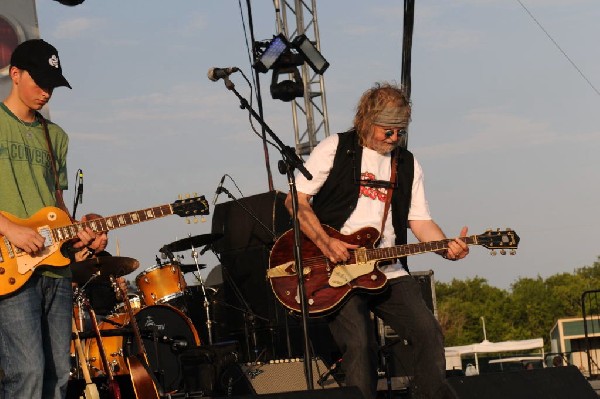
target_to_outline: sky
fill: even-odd
[[[424,168],[426,191],[432,215],[448,236],[457,236],[462,226],[469,226],[469,234],[480,234],[489,228],[513,228],[522,239],[516,256],[491,256],[485,248],[474,245],[465,261],[450,262],[432,254],[416,255],[408,261],[414,271],[434,270],[436,281],[482,277],[493,285],[507,290],[518,277],[546,277],[594,264],[600,252],[598,241],[599,211],[600,129],[600,58],[596,43],[600,34],[600,8],[595,0],[460,0],[449,2],[416,0],[412,58],[412,121],[408,146]],[[245,36],[249,37],[246,3],[241,1],[246,30],[238,1],[90,0],[71,8],[50,0],[37,0],[40,36],[58,47],[65,75],[74,89],[57,88],[50,104],[51,119],[70,133],[69,171],[71,188],[78,168],[84,171],[84,199],[76,214],[96,212],[106,216],[174,202],[179,194],[201,193],[211,202],[222,175],[229,174],[224,186],[239,197],[236,185],[245,197],[269,191],[262,141],[252,133],[247,112],[240,109],[238,99],[219,82],[207,80],[208,68],[238,66],[248,77],[252,74]],[[359,95],[377,81],[400,81],[403,7],[399,0],[363,1],[317,1],[317,14],[322,53],[332,66],[323,75],[331,133],[349,128]],[[211,215],[204,223],[188,224],[177,215],[111,232],[108,250],[115,254],[118,240],[120,255],[138,259],[141,267],[127,278],[153,266],[160,247],[178,239],[211,232]],[[265,120],[284,143],[294,146],[291,105],[269,97],[270,74],[261,76]],[[251,4],[255,39],[266,40],[276,34],[275,11],[272,1],[256,1]],[[270,146],[269,153],[275,188],[287,193],[287,180],[277,172],[278,151]],[[250,97],[250,89],[239,73],[231,77],[241,95]],[[199,259],[210,269],[219,263],[209,252]],[[73,189],[66,192],[65,200],[71,208]],[[184,252],[183,263],[190,263],[189,252]]]

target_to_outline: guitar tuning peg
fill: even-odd
[[[205,223],[206,222],[206,218],[203,216],[201,216],[201,223]]]
[[[512,228],[507,227],[505,230],[509,232],[513,231],[512,230]]]
[[[193,195],[194,197],[198,197],[198,193],[196,192],[194,192]]]
[[[491,257],[492,256],[496,256],[497,254],[497,252],[496,251],[492,249],[490,252]]]
[[[184,219],[186,220],[186,224],[190,224],[190,222],[189,218]]]
[[[516,255],[516,251],[517,250],[513,249],[508,253],[511,255]]]
[[[502,255],[506,255],[506,250],[502,249],[501,251],[500,249],[500,254]]]
[[[484,231],[487,233],[488,233],[492,232],[492,228],[489,228]]]
[[[193,220],[194,224],[197,224],[198,222],[198,218],[195,216]]]
[[[178,194],[178,199],[180,200],[184,199],[183,198],[181,194]]]
[[[188,199],[190,198],[190,194],[189,193],[185,195],[185,198]]]

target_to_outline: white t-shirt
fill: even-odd
[[[302,174],[298,174],[296,180],[297,191],[312,196],[317,194],[326,180],[331,170],[340,137],[336,134],[326,138],[315,147],[305,165],[306,169],[313,175],[313,179],[309,181]],[[385,208],[386,189],[361,186],[359,197],[356,208],[342,227],[340,232],[346,235],[367,226],[375,227],[380,230]],[[391,154],[382,155],[368,148],[363,147],[361,166],[361,179],[385,180],[389,181],[391,174]],[[431,220],[428,204],[425,196],[423,180],[423,172],[415,157],[414,162],[414,175],[412,189],[412,195],[408,218],[410,220]],[[381,241],[379,247],[389,247],[394,246],[395,237],[390,207]],[[381,268],[388,278],[398,277],[407,274],[399,262]]]

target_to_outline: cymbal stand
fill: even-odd
[[[209,303],[204,282],[200,272],[201,269],[198,260],[199,256],[194,246],[192,244],[191,249],[191,255],[197,269],[197,273],[196,277],[199,281],[202,293],[204,299],[203,304],[205,310],[206,318],[206,323],[208,335],[209,345],[212,345],[213,343],[212,325],[213,323],[210,317],[210,303]]]
[[[246,339],[247,357],[247,361],[259,361],[261,355],[264,350],[259,354],[255,323],[257,319],[268,323],[272,321],[267,318],[260,316],[253,312],[250,306],[245,299],[232,278],[226,266],[221,261],[222,270],[224,274],[223,278],[229,281],[235,295],[242,304],[243,308],[238,307],[222,301],[216,301],[214,302],[242,313],[244,318],[244,335]],[[254,356],[252,359],[250,352],[251,347],[253,348]],[[252,323],[250,329],[248,327],[248,322]]]
[[[78,321],[81,332],[85,331],[84,320],[84,313],[83,311],[86,300],[84,293],[87,286],[95,279],[100,276],[100,271],[97,271],[86,281],[82,287],[76,287],[74,291],[74,301],[78,308]]]

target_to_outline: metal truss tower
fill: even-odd
[[[323,76],[316,73],[304,62],[301,73],[304,89],[304,97],[291,101],[296,150],[298,155],[308,155],[322,138],[330,136],[325,91],[325,85]],[[277,30],[289,40],[304,33],[313,43],[320,52],[320,41],[316,8],[316,0],[274,0],[276,16]]]

